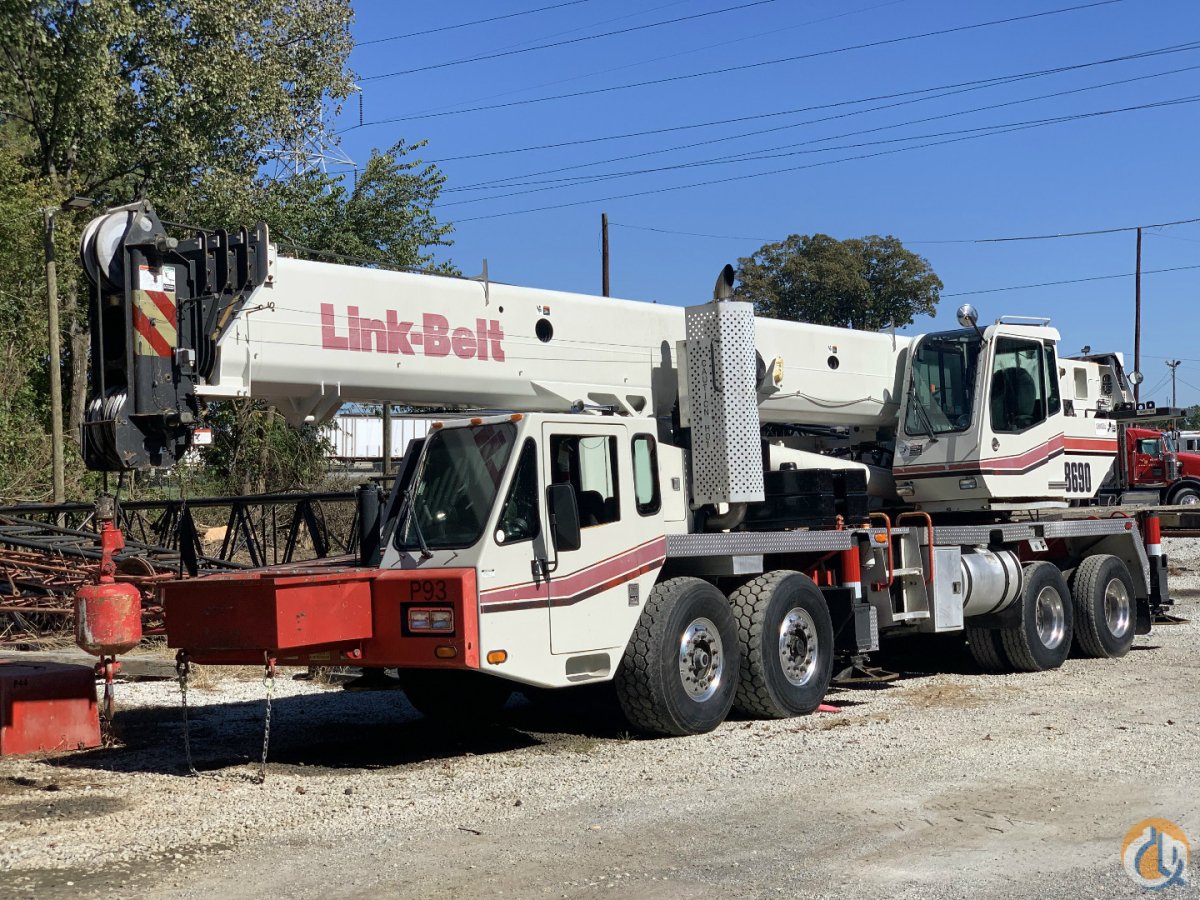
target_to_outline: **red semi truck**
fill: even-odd
[[[1181,505],[1200,504],[1200,453],[1179,450],[1177,432],[1161,432],[1154,429],[1128,426],[1124,428],[1123,450],[1114,473],[1115,479],[1114,491],[1122,502],[1143,502],[1156,504]]]

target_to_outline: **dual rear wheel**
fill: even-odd
[[[755,578],[729,596],[699,578],[675,578],[654,587],[616,675],[617,695],[624,713],[634,727],[648,734],[681,735],[708,732],[720,724],[732,708],[759,717],[778,718],[812,713],[827,691],[833,665],[833,632],[829,612],[820,590],[803,573],[775,570]]]
[[[1119,558],[1109,555],[1095,555],[1084,559],[1068,580],[1052,563],[1041,561],[1027,564],[1024,569],[1018,616],[1006,626],[993,629],[967,625],[966,634],[970,651],[977,664],[986,672],[1041,671],[1057,668],[1065,661],[1073,646],[1080,655],[1095,658],[1113,658],[1125,655],[1132,644],[1135,628],[1134,587],[1128,569]]]

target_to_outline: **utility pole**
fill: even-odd
[[[602,241],[602,296],[606,297],[610,297],[610,271],[609,264],[610,260],[609,245],[608,219],[606,213],[602,213],[601,219]]]
[[[1141,269],[1142,247],[1142,229],[1139,225],[1136,234],[1136,261],[1135,284],[1135,335],[1134,358],[1134,371],[1140,371],[1141,294]],[[1135,402],[1140,401],[1140,385],[1135,383],[1134,388]]]
[[[1181,360],[1167,360],[1166,365],[1171,369],[1171,407],[1175,408],[1177,404],[1176,395],[1176,369],[1181,364]]]
[[[56,208],[45,208],[44,212],[44,244],[47,296],[47,323],[49,343],[49,358],[51,406],[53,503],[64,503],[65,493],[60,344],[59,306],[57,288],[54,231]]]

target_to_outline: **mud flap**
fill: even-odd
[[[851,655],[879,650],[879,642],[876,612],[869,604],[856,600],[851,589],[826,587],[821,590],[829,609],[835,637],[835,651],[840,655]]]
[[[1140,635],[1150,634],[1152,628],[1152,618],[1150,602],[1148,598],[1138,598],[1136,606],[1136,617],[1135,634]]]
[[[1168,573],[1168,558],[1166,554],[1149,557],[1150,594],[1149,601],[1152,612],[1157,615],[1163,612],[1166,607],[1174,606],[1174,602],[1169,596]]]

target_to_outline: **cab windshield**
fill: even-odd
[[[414,550],[423,548],[442,549],[463,548],[474,544],[482,534],[494,505],[515,440],[516,428],[510,422],[483,426],[447,428],[431,432],[426,441],[420,464],[413,480],[403,518],[397,530],[396,545],[399,549]]]
[[[982,341],[975,329],[964,330],[927,335],[919,341],[914,351],[904,433],[909,436],[932,435],[965,431],[971,426],[975,392],[976,372]]]

